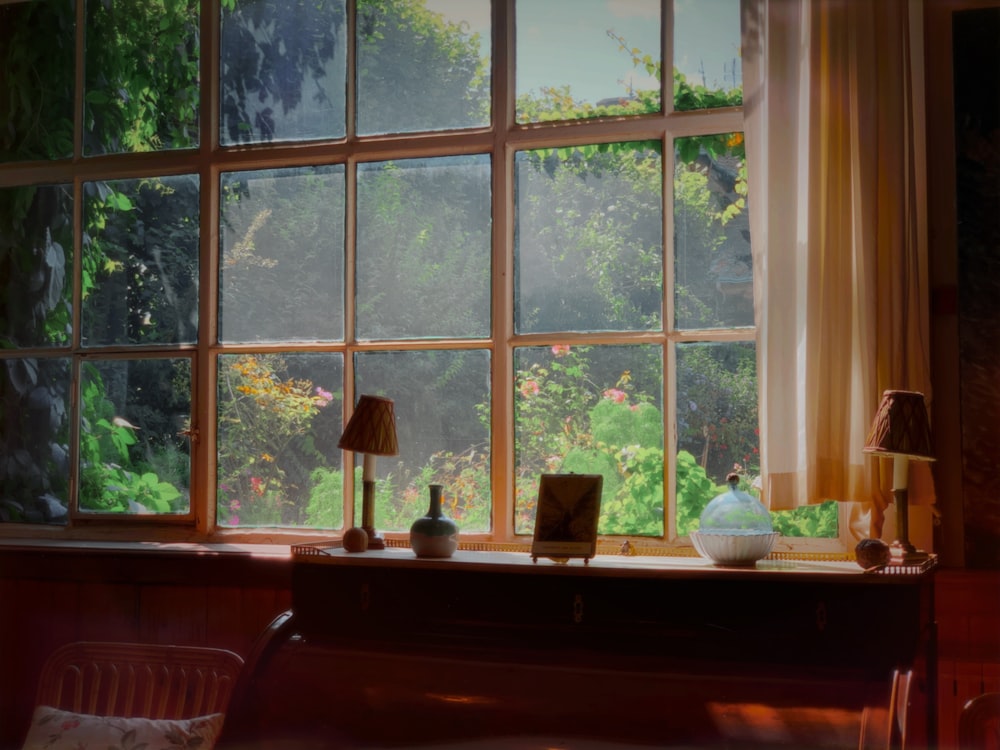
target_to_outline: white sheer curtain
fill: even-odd
[[[870,527],[860,530],[859,536],[880,536],[884,510],[891,500],[891,465],[866,456],[861,450],[883,389],[919,390],[930,400],[929,309],[925,197],[921,3],[902,0],[744,0],[744,85],[750,221],[758,302],[761,445],[764,497],[773,510],[830,500],[870,502]],[[910,501],[933,502],[933,489],[927,464],[911,464]]]

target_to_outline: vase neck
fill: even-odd
[[[440,517],[442,513],[441,509],[441,505],[443,486],[441,485],[431,484],[429,487],[430,498],[428,511],[426,515],[429,517],[436,518]]]

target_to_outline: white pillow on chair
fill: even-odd
[[[34,712],[30,728],[22,750],[77,750],[81,747],[122,750],[133,750],[141,747],[147,750],[212,750],[223,724],[224,714],[217,713],[185,720],[109,717],[105,717],[69,712],[47,706],[38,706]]]

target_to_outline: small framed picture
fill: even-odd
[[[586,565],[596,553],[597,532],[602,491],[603,476],[599,474],[542,474],[540,480],[533,541],[531,551],[532,560],[536,562],[538,557],[548,557],[559,562],[564,562],[572,557],[583,557]]]

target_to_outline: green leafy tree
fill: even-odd
[[[167,513],[186,510],[187,498],[170,482],[164,481],[145,464],[135,425],[120,418],[112,401],[106,396],[107,388],[106,379],[92,363],[86,363],[83,367],[84,376],[81,388],[80,472],[81,476],[80,507],[85,510],[104,512],[144,512]]]
[[[337,47],[343,43],[341,32],[346,19],[343,0],[279,0],[275,2],[260,2],[240,0],[220,0],[223,13],[221,55],[221,116],[223,129],[231,143],[273,140],[276,131],[275,110],[285,115],[300,110],[308,89],[332,121],[343,120],[344,101],[330,101],[322,84],[335,57],[344,52]]]
[[[147,151],[196,145],[199,116],[199,2],[195,0],[153,0],[139,4],[126,0],[87,3],[84,115],[84,153]],[[84,336],[153,344],[192,338],[182,328],[190,323],[196,286],[171,289],[172,297],[161,294],[168,279],[197,281],[197,269],[190,266],[190,238],[196,236],[199,196],[178,194],[156,179],[113,184],[105,181],[84,182],[85,198],[81,264],[81,293],[89,316]],[[0,161],[60,158],[72,156],[76,5],[70,0],[35,0],[0,6],[0,57],[6,73],[0,82]],[[10,360],[1,426],[7,450],[0,475],[5,491],[0,517],[5,520],[65,520],[67,462],[69,379],[57,375],[63,360]],[[46,188],[0,189],[0,269],[5,279],[32,279],[29,285],[8,284],[3,302],[28,311],[24,317],[10,320],[20,328],[0,332],[9,346],[68,342],[70,334],[71,211],[52,211]],[[270,69],[273,58],[256,57],[226,81],[247,92],[262,82],[288,106],[293,106],[310,71],[332,54],[333,37],[315,41],[313,49],[286,49],[286,58]],[[98,407],[99,378],[81,405],[96,442],[128,439],[119,429],[110,430],[90,413]],[[86,448],[80,450],[90,497],[99,497],[100,472],[110,469]],[[155,495],[148,507],[165,508],[159,500],[171,493],[147,471],[136,473],[145,488],[135,485],[136,496]],[[105,476],[109,497],[97,501],[111,511],[127,508],[112,496],[130,482],[113,471]],[[44,412],[53,417],[37,424],[57,423],[44,438],[20,424],[20,415]],[[168,445],[151,462],[171,476],[187,456],[176,456]],[[151,382],[149,403],[142,407],[150,421],[156,417],[160,390]],[[107,302],[127,300],[125,317],[110,312]],[[224,116],[238,128],[238,114],[224,108]],[[143,223],[140,216],[158,216],[157,227]],[[290,24],[302,17],[290,12],[281,19]],[[233,12],[236,3],[225,0],[226,9]],[[307,11],[316,3],[299,3]]]
[[[220,338],[226,342],[279,341],[295,338],[325,340],[343,336],[343,265],[344,243],[342,222],[327,222],[328,217],[343,216],[345,186],[342,166],[227,173],[222,176],[221,248]]]
[[[552,272],[592,294],[586,307],[600,311],[602,321],[654,327],[660,324],[660,156],[657,143],[599,144],[532,152],[527,166],[553,178],[553,194],[565,197],[582,182],[569,214],[555,217],[547,233],[541,222],[538,236]],[[615,493],[602,523],[606,533],[659,533],[663,519],[662,443],[649,429],[663,419],[648,390],[629,390],[627,403],[603,395],[619,373],[595,373],[573,355],[548,366],[530,365],[517,375],[518,392],[538,390],[518,405],[519,455],[526,457],[517,485],[522,491],[539,471],[562,467],[598,467]],[[198,117],[198,4],[195,0],[152,0],[139,6],[124,0],[87,4],[88,39],[85,106],[85,152],[143,151],[196,145]],[[361,0],[358,5],[358,118],[363,133],[486,125],[489,120],[489,71],[477,37],[427,11],[419,0]],[[234,388],[220,419],[220,478],[225,480],[220,516],[224,522],[289,523],[303,520],[289,510],[288,496],[308,485],[311,499],[343,486],[337,469],[302,472],[297,458],[310,453],[308,433],[319,406],[306,384],[285,376],[277,359],[256,370],[220,372],[220,385]],[[198,202],[151,180],[122,183],[88,182],[83,231],[82,294],[118,288],[128,300],[126,320],[115,321],[115,334],[140,343],[164,343],[183,329],[190,304],[171,303],[155,292],[164,279],[138,235],[151,231],[165,268],[181,268],[190,257],[187,221],[197,222]],[[295,108],[334,58],[345,18],[331,2],[288,0],[288,12],[266,17],[261,4],[222,0],[227,35],[221,124],[233,142],[271,138],[266,112],[254,115],[247,103],[254,97],[286,112]],[[0,133],[0,159],[60,158],[72,151],[73,3],[65,0],[0,5],[0,30],[0,55],[8,75],[0,85],[0,113],[13,126]],[[419,283],[428,266],[427,242],[435,244],[431,266],[454,273],[457,281],[478,279],[462,248],[486,240],[448,214],[445,229],[427,222],[414,189],[388,170],[371,197],[387,220],[376,227],[379,243],[393,252],[381,259],[416,280],[415,295],[435,287]],[[726,134],[683,139],[677,152],[683,165],[677,207],[704,236],[701,246],[710,258],[746,206],[742,140]],[[747,432],[757,387],[750,370],[724,371],[708,358],[691,357],[686,364],[697,401],[707,405],[682,428],[708,448],[690,468],[684,452],[677,458],[679,497],[693,497],[706,466],[723,471],[712,446],[755,445]],[[26,326],[47,343],[68,341],[70,308],[66,280],[72,236],[49,215],[28,224],[35,229],[1,249],[0,261],[22,278],[43,279]],[[48,480],[68,439],[64,418],[69,384],[27,360],[19,360],[3,402],[5,426],[30,404],[56,425],[37,446],[13,445],[7,463],[34,499],[62,491]],[[129,434],[109,420],[101,400],[108,384],[95,381],[82,406],[88,421],[87,474],[101,503],[122,510],[119,498],[96,489],[129,485],[154,508],[170,507],[167,457],[154,472],[135,458]],[[390,489],[398,489],[405,500],[392,508],[399,518],[426,503],[419,489],[432,478],[452,486],[453,511],[471,520],[485,517],[489,485],[488,451],[475,449],[459,455],[441,452],[403,486],[380,482],[379,508],[389,507]],[[518,102],[518,119],[536,121],[659,111],[659,91],[636,91],[604,107],[579,104],[567,88],[554,87]],[[675,104],[680,110],[739,104],[742,93],[694,86],[674,71]],[[731,188],[737,199],[724,207],[703,200],[705,182],[724,158],[738,162]],[[37,199],[24,192],[3,209],[2,228],[23,226]],[[619,197],[611,211],[588,182],[597,175],[614,174]],[[681,285],[680,300],[699,321],[711,319],[702,292]],[[406,246],[392,242],[391,227],[404,221],[427,230]],[[639,67],[660,78],[660,64],[611,35]],[[133,464],[124,477],[96,457],[124,449]],[[589,322],[540,307],[534,314],[569,330]],[[308,517],[336,525],[336,514],[309,503]],[[308,222],[319,209],[303,202],[298,218]],[[138,220],[146,214],[165,218],[153,230]],[[53,47],[42,51],[35,40],[54,34]],[[275,225],[266,227],[274,243],[287,239]],[[542,219],[546,206],[540,201],[525,208]],[[633,374],[638,383],[653,382],[651,372]],[[436,81],[432,95],[426,95],[428,77]],[[286,43],[264,49],[270,38]],[[451,321],[460,332],[466,321]]]
[[[408,132],[487,125],[489,121],[489,62],[481,57],[479,35],[467,32],[458,24],[447,21],[439,14],[429,12],[421,0],[359,0],[357,5],[358,27],[358,127],[364,133]],[[433,81],[433,95],[428,95],[428,80]]]
[[[699,464],[721,484],[728,473],[734,470],[733,462],[741,464],[737,469],[751,471],[759,466],[756,363],[754,349],[749,346],[720,346],[701,344],[690,344],[679,347],[677,359],[678,405],[678,443],[696,455]]]
[[[533,276],[548,282],[521,292],[518,307],[521,330],[631,330],[658,327],[661,316],[662,260],[662,163],[657,142],[628,142],[531,151],[521,155],[517,163],[518,202],[518,260],[522,280]]]
[[[0,129],[0,161],[69,158],[73,151],[73,121],[75,42],[75,13],[73,0],[34,0],[33,2],[7,3],[0,5],[0,66],[5,72],[0,84],[0,121],[6,125]],[[46,39],[46,44],[38,44],[39,37]]]
[[[140,5],[128,0],[86,3],[87,38],[86,42],[85,153],[139,152],[170,148],[188,148],[198,143],[199,65],[200,46],[199,29],[199,0],[146,0]]]
[[[358,301],[358,321],[366,338],[393,338],[417,336],[464,337],[488,333],[490,248],[488,168],[484,159],[460,157],[456,159],[437,159],[384,163],[361,171],[358,189],[358,232],[359,274],[366,286]]]

